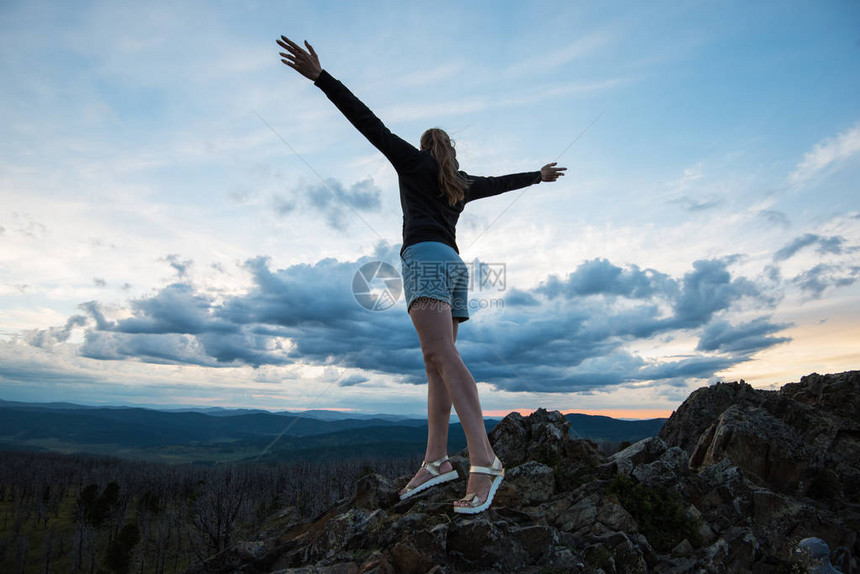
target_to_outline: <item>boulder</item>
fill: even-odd
[[[496,495],[499,504],[506,506],[527,506],[548,501],[555,492],[555,479],[553,469],[541,463],[529,461],[506,471],[505,477]]]
[[[672,415],[658,435],[668,446],[681,448],[690,455],[690,465],[699,470],[727,458],[754,482],[782,492],[811,497],[833,503],[838,499],[860,500],[860,435],[860,405],[860,370],[834,375],[809,375],[776,391],[756,390],[742,381],[737,383],[722,383],[696,390]]]
[[[762,401],[761,391],[757,391],[742,380],[734,383],[720,383],[694,391],[672,414],[657,435],[669,446],[678,446],[691,455],[704,431],[730,406],[738,404],[746,404],[759,405]]]
[[[398,490],[389,479],[378,474],[367,474],[359,478],[356,484],[356,493],[351,504],[356,508],[371,511],[381,508],[387,508],[399,501]]]
[[[638,465],[647,464],[653,462],[665,452],[668,448],[667,444],[661,439],[657,437],[650,437],[637,442],[626,448],[608,457],[607,463],[601,466],[601,469],[610,476],[619,473],[629,476]]]
[[[542,408],[525,417],[516,412],[508,414],[489,434],[490,442],[496,454],[506,467],[514,467],[530,460],[554,466],[560,462],[569,449],[573,449],[570,434],[570,423],[557,411],[550,412]]]

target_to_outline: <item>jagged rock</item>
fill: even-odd
[[[326,557],[330,557],[336,554],[341,549],[352,547],[361,547],[365,546],[367,539],[373,537],[388,517],[384,510],[378,509],[372,512],[356,508],[352,508],[344,513],[331,519],[326,523],[325,534]]]
[[[604,472],[610,475],[617,473],[621,473],[629,476],[633,471],[636,466],[653,462],[665,452],[668,448],[667,444],[661,439],[657,437],[650,437],[637,442],[626,448],[610,456],[606,464],[602,465],[601,468]]]
[[[635,466],[630,473],[638,482],[650,486],[658,486],[665,487],[678,485],[681,477],[689,474],[689,458],[684,450],[679,447],[672,447],[661,454],[657,460]]]
[[[356,493],[352,504],[357,508],[371,511],[381,508],[387,508],[399,501],[398,490],[390,480],[378,474],[368,474],[359,478],[356,484]]]
[[[844,418],[856,420],[860,418],[860,371],[850,371],[838,374],[822,375],[815,373],[802,377],[799,383],[790,383],[783,386],[780,390],[781,394],[796,401],[815,407]]]
[[[687,538],[685,539],[672,549],[672,554],[688,554],[693,553],[694,549],[692,545]]]
[[[215,574],[276,572],[342,574],[494,572],[711,572],[789,572],[798,537],[818,537],[839,550],[838,561],[846,572],[858,566],[860,508],[860,423],[857,419],[860,371],[835,375],[811,375],[778,391],[758,391],[742,382],[720,384],[694,392],[673,415],[658,437],[643,440],[609,457],[602,457],[591,442],[570,439],[567,422],[560,413],[539,410],[527,417],[511,413],[490,434],[491,443],[506,467],[506,477],[491,508],[477,517],[454,514],[451,502],[464,493],[469,461],[465,452],[450,458],[462,478],[399,502],[397,491],[410,477],[388,478],[371,473],[358,478],[354,497],[340,501],[312,520],[298,524],[295,510],[287,509],[264,524],[257,540],[240,543],[188,570]]]
[[[407,541],[408,542],[398,542],[391,550],[391,554],[394,563],[395,571],[405,574],[423,574],[433,568],[435,564],[432,555],[423,552]]]
[[[510,533],[512,538],[517,541],[522,548],[532,559],[532,561],[538,561],[548,554],[552,552],[552,550],[559,541],[558,533],[552,527],[536,525],[535,526],[517,527],[511,529]]]
[[[626,573],[635,574],[648,572],[648,568],[641,550],[636,546],[624,532],[616,532],[601,536],[593,537],[594,544],[586,550],[586,558],[593,565],[608,573]]]
[[[506,572],[521,569],[528,563],[527,555],[520,545],[508,536],[504,523],[494,523],[486,516],[464,518],[451,524],[448,529],[447,546],[449,554],[454,560],[455,565],[462,568],[498,569]]]
[[[518,505],[527,506],[548,501],[555,492],[555,476],[552,468],[537,462],[529,461],[506,472],[505,477],[496,496],[499,504],[506,506],[513,506]]]
[[[599,485],[585,485],[570,495],[541,506],[544,517],[547,521],[561,531],[573,533],[580,536],[593,535],[600,535],[617,531],[638,532],[638,527],[635,521],[625,509],[601,489]]]
[[[821,455],[816,450],[808,447],[803,438],[795,429],[773,416],[765,408],[733,405],[723,412],[713,427],[713,431],[705,434],[690,458],[694,467],[709,466],[725,458],[729,459],[741,469],[747,477],[760,484],[769,485],[779,490],[793,493],[803,481],[811,477],[810,469],[821,465],[822,461],[816,459]]]
[[[686,512],[687,516],[700,524],[697,534],[698,534],[704,544],[711,544],[716,539],[716,534],[707,522],[701,512],[692,504],[687,507]]]
[[[223,551],[213,556],[203,564],[192,567],[188,570],[188,574],[201,574],[211,572],[230,572],[239,570],[245,565],[252,565],[256,564],[264,558],[267,552],[265,543],[261,541],[240,541]]]
[[[810,375],[777,391],[758,391],[743,383],[720,384],[695,391],[666,423],[659,436],[671,446],[678,446],[690,453],[690,465],[700,470],[728,458],[746,477],[760,485],[788,494],[810,497],[829,504],[834,510],[839,500],[860,501],[860,436],[860,425],[857,392],[860,387],[860,370],[834,375]]]
[[[736,404],[749,404],[758,405],[762,400],[760,393],[744,381],[729,383],[720,383],[694,391],[670,417],[657,436],[671,446],[679,446],[691,455],[703,432],[729,407]]]
[[[570,423],[557,411],[550,412],[540,408],[526,418],[515,412],[508,415],[490,432],[489,438],[495,452],[506,467],[518,466],[529,460],[545,463],[552,466],[563,458],[573,442],[569,435]]]
[[[359,569],[357,565],[350,562],[318,567],[316,566],[282,569],[271,571],[271,574],[364,574],[365,571]],[[391,574],[394,574],[392,570]]]

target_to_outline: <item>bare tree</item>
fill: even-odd
[[[199,558],[222,551],[230,545],[236,520],[246,499],[247,479],[240,470],[231,466],[212,473],[207,481],[201,481],[198,491],[190,504],[190,516],[192,527],[202,538],[203,548],[198,540],[195,552]]]

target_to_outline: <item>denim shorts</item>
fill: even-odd
[[[468,320],[468,268],[453,248],[443,243],[434,241],[426,241],[410,245],[401,253],[402,276],[408,312],[415,300],[420,297],[427,297],[443,301],[451,307],[452,316],[460,322]]]

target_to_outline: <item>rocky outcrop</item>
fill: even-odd
[[[689,455],[692,468],[701,468],[716,464],[726,457],[752,481],[785,494],[807,496],[825,501],[846,500],[860,504],[860,370],[833,375],[810,375],[777,391],[758,391],[743,382],[716,385],[695,391],[668,420],[659,435],[665,442],[682,447]]]
[[[194,572],[396,573],[501,572],[803,572],[811,565],[809,548],[796,549],[802,539],[818,538],[839,553],[830,559],[847,571],[858,566],[860,521],[858,427],[860,374],[810,375],[777,391],[759,391],[742,382],[719,384],[695,391],[665,425],[659,436],[646,439],[610,456],[601,456],[591,442],[570,439],[568,423],[561,414],[540,409],[528,417],[511,413],[489,434],[494,450],[506,466],[506,476],[491,510],[476,516],[456,515],[450,503],[464,493],[467,452],[451,457],[462,478],[400,502],[396,493],[410,478],[367,474],[358,479],[355,496],[341,501],[310,522],[297,523],[288,509],[278,514],[278,526],[264,525],[258,539],[242,542],[190,570]]]

